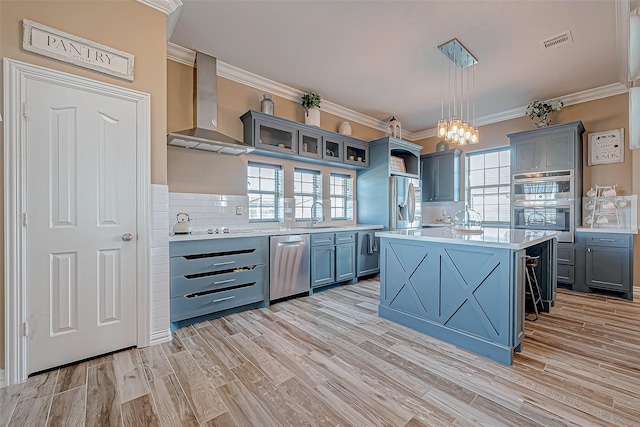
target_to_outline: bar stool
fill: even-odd
[[[533,321],[537,321],[539,312],[538,309],[538,304],[540,304],[540,308],[543,309],[542,303],[541,290],[536,276],[535,269],[538,266],[539,256],[534,257],[527,255],[526,258],[526,278],[529,291],[525,290],[525,294],[530,296],[534,306],[535,313],[535,317],[531,318],[525,317],[526,320]]]

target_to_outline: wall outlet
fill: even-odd
[[[242,206],[236,206],[236,215],[242,215]]]

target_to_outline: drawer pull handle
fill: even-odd
[[[616,242],[616,239],[615,239],[599,238],[598,240],[602,241],[611,242]]]
[[[211,302],[215,303],[224,301],[229,300],[235,298],[235,296],[230,296],[228,297],[212,300],[214,301]]]
[[[227,261],[229,262],[214,263],[213,266],[220,266],[224,265],[235,264],[235,261]]]
[[[236,279],[229,279],[227,280],[217,281],[212,284],[216,285],[223,284],[225,283],[228,283],[236,281]]]

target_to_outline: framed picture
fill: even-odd
[[[619,163],[624,161],[624,128],[607,131],[588,134],[588,166],[602,164]]]

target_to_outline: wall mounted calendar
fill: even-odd
[[[588,166],[594,165],[624,162],[624,128],[588,134]]]

